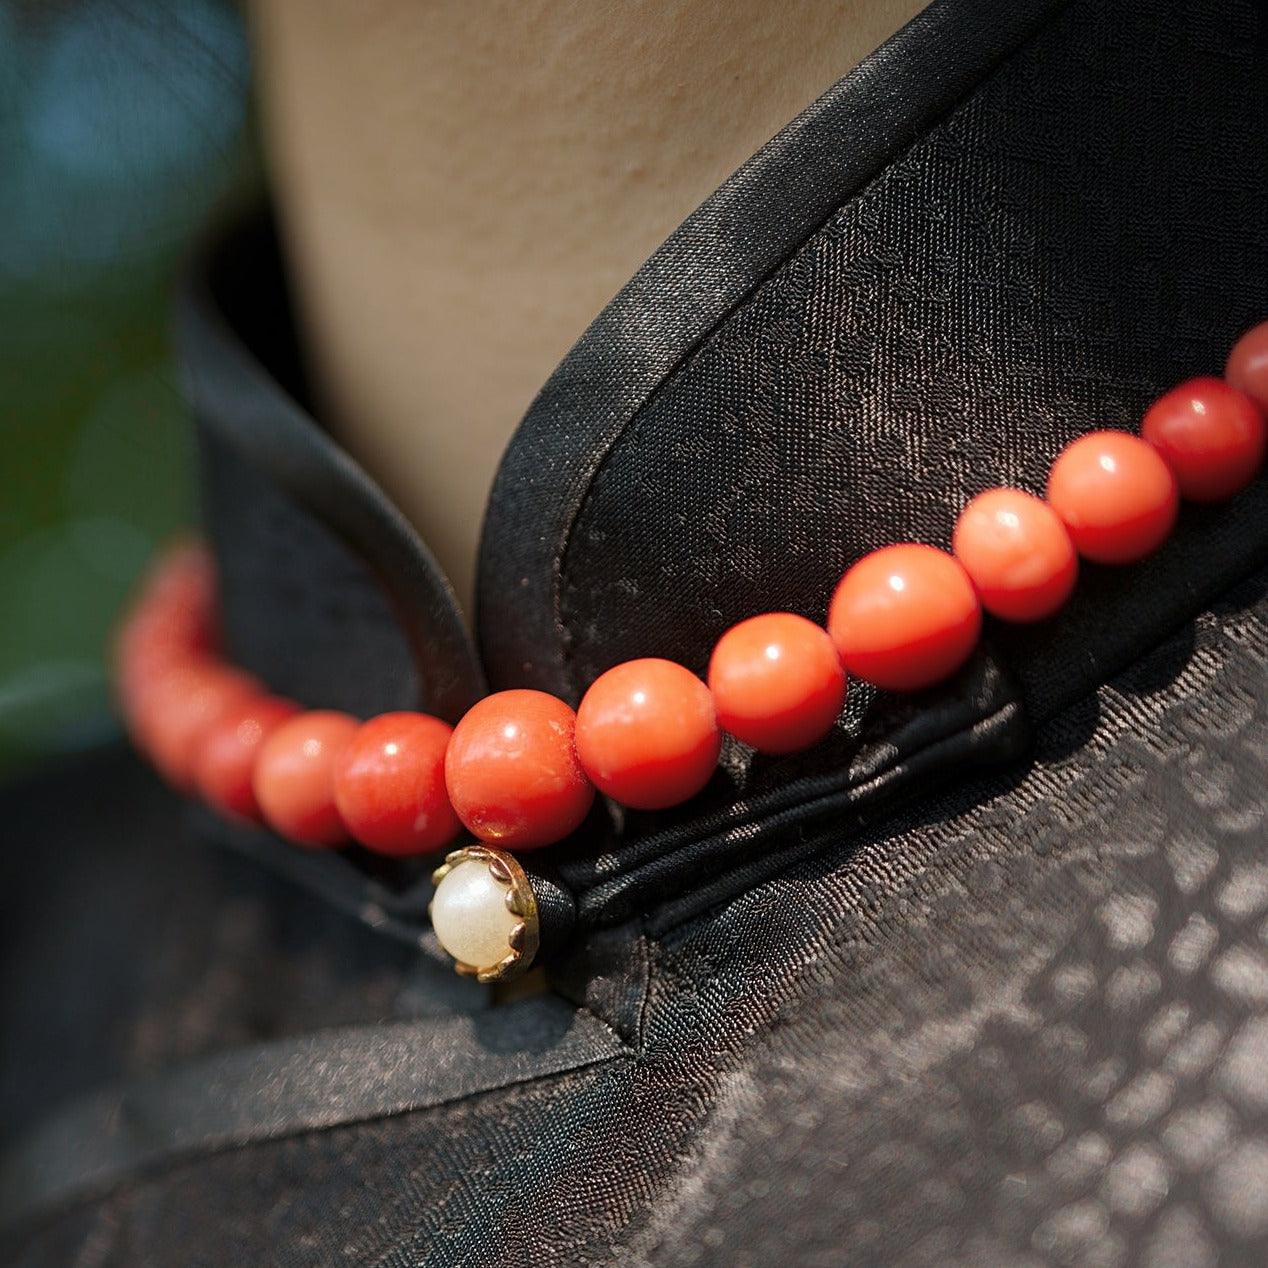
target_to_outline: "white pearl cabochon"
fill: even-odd
[[[477,969],[489,969],[501,962],[510,951],[509,935],[520,919],[506,908],[508,886],[494,879],[486,862],[469,858],[457,864],[440,882],[433,897],[431,908],[433,929],[442,947],[458,961]]]

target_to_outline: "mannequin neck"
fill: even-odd
[[[774,7],[759,0],[679,0],[653,8],[612,0],[577,6],[546,0],[490,0],[476,12],[460,2],[293,5],[280,0],[254,0],[254,29],[274,190],[288,244],[316,391],[339,438],[394,497],[432,547],[470,612],[479,531],[487,494],[505,443],[543,381],[599,310],[682,218],[775,132],[924,5],[917,0],[798,0]]]

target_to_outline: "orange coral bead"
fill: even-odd
[[[967,505],[957,521],[952,544],[954,554],[968,574],[986,611],[1015,623],[1035,621],[1051,615],[1069,598],[1077,578],[1077,555],[1069,535],[1055,512],[1041,500],[1017,488],[994,488],[981,493]]]
[[[198,747],[205,733],[232,709],[261,693],[260,684],[253,678],[218,662],[192,659],[165,669],[151,681],[137,687],[128,705],[131,730],[139,746],[169,782],[184,791],[193,788]]]
[[[707,675],[719,723],[728,732],[760,751],[777,755],[812,746],[830,729],[841,710],[846,688],[845,677],[836,648],[826,630],[793,613],[767,613],[741,622],[723,634],[712,654]]]
[[[317,847],[341,845],[349,836],[334,800],[334,771],[338,760],[359,727],[357,719],[337,711],[304,712],[277,727],[264,742],[257,757],[253,779],[254,792],[265,821],[281,835],[296,843]]]
[[[1165,540],[1175,522],[1178,505],[1177,483],[1166,463],[1150,445],[1136,437],[1117,431],[1100,431],[1083,436],[1064,448],[1050,470],[1046,498],[1066,527],[1080,556],[1102,563],[1117,564],[1135,561],[1151,553]]]
[[[393,712],[369,720],[359,728],[337,763],[334,782],[335,801],[346,827],[356,841],[373,850],[396,857],[438,851],[453,839],[461,826],[446,791],[444,765],[452,728],[439,719],[419,713]]]
[[[577,753],[588,776],[603,793],[628,807],[647,810],[667,808],[689,799],[706,785],[716,766],[721,740],[712,697],[704,683],[682,665],[658,658],[645,658],[622,663],[602,674],[585,693],[577,713]]]
[[[830,603],[828,629],[848,673],[884,689],[903,691],[921,689],[948,677],[969,658],[981,630],[981,609],[972,584],[963,567],[947,553],[925,544],[904,543],[874,551],[854,564],[841,579]]]
[[[1181,496],[1192,501],[1219,501],[1232,496],[1251,482],[1262,463],[1265,449],[1265,421],[1260,406],[1246,393],[1215,377],[1201,377],[1185,382],[1159,398],[1144,415],[1141,436],[1158,451],[1176,479]]]
[[[125,711],[130,711],[139,698],[166,671],[182,663],[207,660],[215,645],[215,577],[207,551],[195,546],[182,546],[166,553],[153,568],[136,603],[118,631],[114,648],[117,688]]]
[[[262,819],[253,786],[254,767],[263,742],[282,724],[298,714],[301,710],[294,702],[273,696],[261,695],[249,698],[231,709],[207,729],[197,747],[194,763],[195,783],[200,794],[208,804],[226,813],[250,820]]]
[[[163,674],[183,662],[209,662],[210,643],[201,624],[182,613],[173,613],[142,607],[135,611],[119,629],[114,648],[117,690],[125,709]]]
[[[565,701],[535,690],[507,690],[490,695],[473,706],[455,727],[445,760],[445,774],[449,797],[460,820],[478,839],[511,850],[527,850],[560,841],[581,825],[593,802],[594,791],[578,759],[574,743],[576,717]]]
[[[213,614],[216,595],[216,580],[215,565],[209,550],[199,542],[181,541],[162,549],[142,582],[145,601],[166,607],[200,611],[208,615]]]
[[[1236,343],[1230,353],[1225,367],[1225,378],[1230,385],[1245,393],[1255,400],[1261,409],[1268,413],[1268,320],[1248,330]]]

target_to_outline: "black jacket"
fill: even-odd
[[[1189,510],[1162,552],[1132,569],[1085,567],[1075,601],[1041,629],[988,628],[981,655],[949,686],[906,701],[855,689],[838,731],[809,754],[770,760],[733,747],[705,796],[664,815],[598,811],[577,839],[531,858],[550,909],[546,993],[503,1003],[450,973],[426,927],[427,867],[297,851],[179,804],[121,750],[50,772],[4,798],[2,1060],[4,1257],[14,1264],[744,1264],[1262,1262],[1268,1250],[1267,484],[1262,480],[1226,507]],[[1187,376],[1218,372],[1236,335],[1268,314],[1268,20],[1255,0],[994,3],[940,0],[796,120],[678,229],[596,321],[543,389],[508,450],[487,512],[475,648],[432,559],[405,520],[308,415],[275,247],[267,225],[237,228],[210,253],[180,304],[181,352],[200,431],[206,522],[220,562],[229,651],[282,694],[363,715],[411,706],[454,717],[489,686],[537,686],[572,699],[613,662],[658,653],[701,669],[716,636],[742,616],[783,607],[819,620],[840,571],[866,550],[905,538],[942,544],[970,495],[999,482],[1035,489],[1063,443],[1094,427],[1134,427],[1151,397]]]

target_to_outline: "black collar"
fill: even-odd
[[[633,655],[663,654],[701,670],[721,630],[756,611],[787,607],[819,620],[839,572],[867,549],[908,538],[944,544],[967,496],[996,482],[1036,488],[1062,443],[1097,426],[1133,426],[1152,396],[1191,374],[1217,372],[1235,335],[1261,317],[1268,239],[1244,232],[1246,209],[1268,205],[1256,111],[1216,75],[1198,75],[1189,63],[1201,41],[1178,38],[1110,67],[1069,54],[1085,37],[1067,4],[941,0],[798,118],[686,222],[602,314],[544,388],[510,445],[494,489],[483,534],[476,655],[445,580],[413,528],[307,412],[275,242],[263,225],[234,230],[206,257],[181,304],[182,355],[202,441],[206,520],[221,562],[229,651],[241,663],[301,702],[363,713],[417,707],[454,719],[489,683],[550,689],[572,701],[604,667]],[[990,628],[980,660],[940,692],[900,702],[857,689],[841,731],[811,753],[773,762],[732,748],[710,793],[671,815],[597,819],[581,841],[540,855],[597,923],[663,902],[704,902],[751,878],[823,816],[881,813],[880,802],[985,759],[1017,756],[1029,719],[1046,719],[1140,656],[1268,556],[1268,488],[1262,480],[1230,506],[1187,512],[1168,547],[1134,569],[1085,568],[1076,601],[1043,629]],[[1103,92],[1166,104],[1168,76],[1182,77],[1204,99],[1174,106],[1207,120],[1220,145],[1175,147],[1171,108],[1126,113],[1105,129]]]

